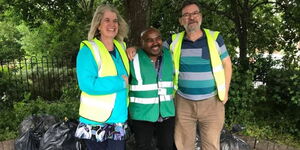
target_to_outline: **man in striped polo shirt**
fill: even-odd
[[[178,150],[195,150],[196,125],[199,125],[201,140],[201,150],[220,150],[220,136],[225,118],[225,112],[224,105],[228,99],[228,94],[232,71],[232,64],[222,37],[217,32],[201,28],[202,16],[199,4],[195,1],[188,1],[190,0],[184,2],[180,10],[181,16],[179,19],[180,24],[185,28],[185,31],[172,36],[172,38],[163,43],[165,47],[169,47],[173,53],[173,58],[175,67],[175,75],[177,73],[177,77],[175,76],[174,84],[179,86],[178,87],[175,100],[176,115],[175,124],[175,142]]]
[[[197,1],[189,0],[185,0],[180,9],[180,15],[179,22],[185,29],[185,31],[174,35],[169,40],[165,41],[163,45],[172,51],[175,71],[174,84],[177,89],[175,100],[175,108],[176,112],[175,121],[175,143],[178,150],[195,150],[196,126],[198,125],[200,129],[201,143],[201,150],[220,150],[220,135],[224,124],[225,116],[225,110],[224,106],[228,99],[228,94],[232,72],[232,64],[222,37],[219,32],[213,31],[207,29],[201,28],[202,18],[201,8]],[[133,58],[137,49],[129,47],[126,51],[129,58]]]

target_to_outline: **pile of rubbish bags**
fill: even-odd
[[[54,116],[48,115],[33,115],[28,117],[23,120],[19,127],[19,138],[16,139],[15,146],[15,150],[85,150],[87,149],[83,141],[75,137],[75,134],[78,123],[77,121],[70,120],[58,121]],[[223,128],[221,135],[220,144],[221,150],[251,150],[250,146],[246,142],[239,138],[233,134],[239,132],[245,128],[240,125],[234,125],[230,131]],[[135,142],[134,137],[130,130],[128,130],[128,135],[126,143],[126,150],[133,150]],[[199,134],[197,134],[195,148],[195,150],[201,150],[201,142]],[[155,148],[156,143],[155,139],[153,139],[152,144]]]
[[[228,130],[224,128],[222,130],[220,140],[220,150],[251,150],[250,145],[243,140],[234,135],[234,134],[239,132],[245,129],[245,127],[241,125],[237,124],[235,125],[233,125],[231,130]],[[195,150],[201,150],[201,140],[199,135],[198,133],[200,132],[197,132],[195,148]]]
[[[78,123],[75,121],[71,121],[66,119],[63,121],[59,121],[54,117],[50,115],[32,115],[23,120],[19,128],[19,133],[20,137],[16,139],[15,146],[15,150],[84,150],[86,149],[82,141],[81,141],[74,136]]]

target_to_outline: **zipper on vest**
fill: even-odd
[[[156,80],[158,89],[159,91],[160,86],[159,88],[159,83],[162,79],[162,72],[161,74],[162,70],[162,65],[163,57],[162,55],[158,57],[157,61],[159,61],[158,64],[156,74],[157,72],[157,76]],[[159,115],[158,120],[162,117],[161,114],[160,108],[160,104],[161,100],[160,101],[160,96],[158,93],[158,101],[159,99],[158,105]],[[156,71],[156,66],[155,69]]]

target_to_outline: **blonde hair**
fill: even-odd
[[[95,37],[97,37],[101,36],[99,32],[98,28],[100,24],[104,14],[104,12],[109,11],[114,12],[117,16],[119,27],[118,32],[115,38],[117,40],[121,42],[125,39],[123,38],[127,38],[128,30],[128,25],[118,11],[118,10],[111,6],[107,4],[102,5],[98,6],[93,16],[93,17],[88,35],[88,40],[92,40]]]

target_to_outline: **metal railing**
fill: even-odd
[[[51,57],[53,58],[43,57],[40,58],[36,57],[32,57],[28,58],[23,58],[11,60],[0,60],[0,75],[1,83],[3,87],[0,87],[1,92],[0,95],[9,95],[14,99],[22,97],[25,92],[30,93],[31,96],[35,97],[40,96],[47,100],[51,100],[59,98],[61,94],[61,88],[64,86],[68,86],[68,82],[76,80],[75,77],[75,60],[72,58],[65,58]]]

